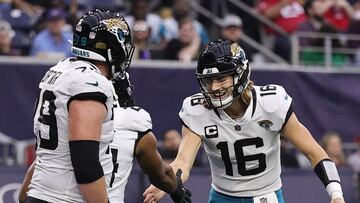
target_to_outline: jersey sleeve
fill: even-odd
[[[67,95],[68,97],[67,106],[68,108],[72,100],[93,100],[98,101],[104,104],[108,108],[112,105],[113,93],[113,88],[111,82],[105,77],[94,67],[89,64],[85,63],[76,63],[71,71],[66,72],[59,82],[56,91],[62,95]]]
[[[152,130],[152,120],[150,114],[145,110],[139,107],[135,106],[133,107],[123,108],[119,107],[114,109],[115,117],[115,129],[120,130],[127,130],[141,132],[146,132]]]
[[[152,120],[150,114],[145,110],[139,107],[135,107],[137,106],[129,108],[137,115],[134,118],[136,119],[133,123],[136,130],[140,132],[145,132],[151,130],[152,130]]]
[[[293,111],[292,106],[292,98],[288,95],[286,91],[282,86],[278,85],[269,85],[267,86],[275,87],[276,91],[274,92],[277,94],[268,94],[267,96],[265,93],[263,97],[260,92],[260,97],[262,97],[263,106],[263,107],[266,112],[270,117],[270,118],[273,122],[272,130],[276,131],[280,131],[287,122]]]
[[[201,118],[204,114],[205,108],[202,104],[203,98],[202,94],[197,94],[190,97],[187,97],[183,102],[182,108],[179,113],[180,121],[181,119],[182,124],[198,135],[201,136],[203,133],[203,129],[201,126]]]

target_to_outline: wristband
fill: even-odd
[[[344,199],[343,196],[343,194],[341,186],[338,182],[333,182],[331,183],[326,186],[326,190],[328,193],[331,199],[335,199],[339,198]]]
[[[342,198],[343,200],[343,194],[342,189],[340,183],[340,178],[335,164],[332,160],[328,159],[323,159],[315,166],[314,170],[317,175],[326,188],[326,190],[328,193],[331,199]]]

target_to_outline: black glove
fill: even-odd
[[[181,178],[182,170],[180,169],[179,168],[176,174],[177,187],[175,191],[171,194],[170,195],[172,199],[175,203],[191,203],[191,191],[183,186],[183,184]]]

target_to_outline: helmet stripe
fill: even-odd
[[[73,55],[84,58],[91,59],[99,61],[103,61],[106,62],[106,58],[101,55],[95,52],[89,50],[83,49],[76,47],[72,46],[71,51]]]

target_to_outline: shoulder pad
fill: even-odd
[[[270,85],[260,86],[254,86],[255,89],[259,98],[259,100],[264,110],[269,113],[272,113],[276,111],[280,108],[287,106],[292,103],[292,98],[287,94],[285,90],[282,86],[273,84],[268,84]]]
[[[202,114],[206,109],[203,104],[204,100],[204,96],[200,93],[191,96],[184,99],[181,111],[180,113],[183,112],[189,115],[190,116],[198,116]]]
[[[124,108],[120,107],[114,108],[114,125],[115,129],[122,130],[129,130],[133,131],[144,132],[152,129],[152,122],[150,114],[145,110],[139,107],[135,106],[133,107]]]
[[[83,93],[94,92],[99,92],[104,94],[108,97],[113,95],[113,91],[112,83],[103,75],[101,73],[95,66],[89,63],[82,61],[76,61],[72,62],[68,60],[66,60],[53,67],[53,68],[63,72],[61,78],[59,78],[57,88],[61,91],[71,96]],[[56,68],[60,65],[61,67]]]
[[[192,129],[199,119],[198,118],[202,116],[206,111],[207,110],[204,106],[203,104],[204,98],[202,94],[196,94],[186,98],[183,102],[182,108],[179,114],[180,119],[184,122],[185,125]]]

